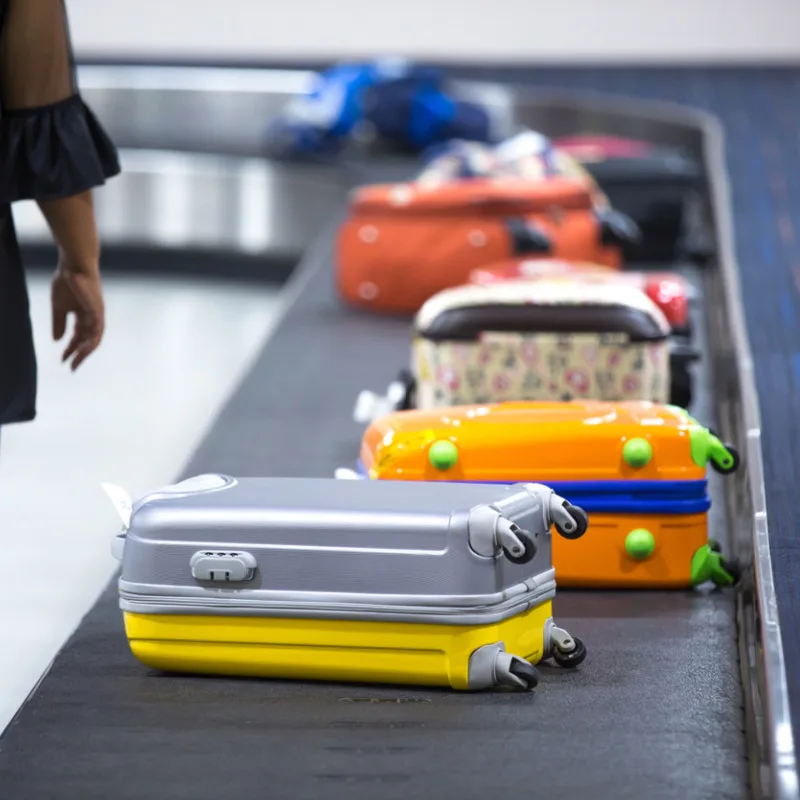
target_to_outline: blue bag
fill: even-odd
[[[268,149],[277,155],[292,156],[336,155],[364,122],[377,137],[402,148],[418,152],[431,145],[456,138],[484,141],[490,141],[491,120],[488,112],[478,105],[461,101],[449,94],[442,70],[415,66],[403,59],[385,59],[367,64],[340,64],[320,74],[311,92],[289,104],[269,129],[267,141]]]
[[[368,65],[343,64],[319,74],[311,91],[289,103],[278,118],[271,125],[267,134],[267,148],[272,154],[287,157],[337,154],[353,130],[363,119],[362,101],[364,89],[372,85],[376,79],[375,69]]]

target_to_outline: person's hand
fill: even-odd
[[[80,365],[100,344],[105,327],[103,294],[99,270],[77,271],[61,261],[52,280],[51,294],[53,339],[59,342],[66,332],[68,315],[74,316],[74,326],[71,339],[62,356],[62,363],[72,359],[71,370],[76,370]]]

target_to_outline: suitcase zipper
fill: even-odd
[[[541,481],[538,477],[525,480],[501,481],[469,481],[476,483],[508,485],[530,482],[540,482],[588,513],[648,514],[681,515],[706,513],[712,505],[707,489],[707,480],[640,481],[634,480],[604,481]],[[359,459],[355,473],[364,480],[370,478],[363,464]]]
[[[682,515],[706,513],[712,505],[707,490],[707,480],[643,481],[618,481],[552,482],[547,484],[555,491],[564,496],[572,503],[581,507],[588,513]]]
[[[685,515],[706,513],[712,505],[708,494],[706,480],[690,481],[644,481],[626,480],[622,481],[604,481],[544,482],[549,488],[589,514],[596,513],[655,515]],[[478,481],[484,483],[512,485],[525,481]]]
[[[277,617],[326,617],[358,619],[392,619],[413,622],[433,622],[441,624],[476,624],[476,619],[487,624],[510,617],[553,598],[556,592],[555,571],[550,569],[500,594],[483,598],[472,596],[462,598],[472,605],[435,605],[442,598],[406,596],[395,603],[393,598],[387,598],[385,602],[336,602],[331,595],[316,602],[302,596],[298,599],[291,598],[292,593],[270,599],[249,596],[241,598],[241,590],[222,593],[215,587],[213,596],[209,596],[209,589],[204,586],[186,587],[193,594],[181,596],[148,593],[148,587],[129,584],[123,580],[119,581],[120,604],[124,611],[143,614],[172,614]],[[449,598],[450,602],[458,598]]]

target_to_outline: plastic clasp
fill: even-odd
[[[689,430],[691,455],[692,459],[698,466],[703,467],[707,466],[711,451],[711,441],[712,435],[707,429],[699,425],[692,425]]]
[[[231,552],[201,551],[194,554],[190,560],[190,569],[195,580],[204,581],[230,583],[246,582],[253,578],[257,567],[257,562],[254,556],[250,553],[238,551]]]

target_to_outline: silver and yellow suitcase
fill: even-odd
[[[123,529],[114,540],[114,551],[122,563],[119,591],[126,632],[133,654],[143,663],[158,670],[298,679],[432,685],[470,691],[503,685],[532,689],[539,679],[533,664],[548,658],[565,667],[578,666],[587,654],[582,642],[554,624],[551,608],[556,586],[551,557],[551,528],[572,539],[584,534],[586,514],[541,484],[496,485],[268,478],[236,478],[205,474],[153,493],[132,504],[119,491],[107,486],[123,517]]]

